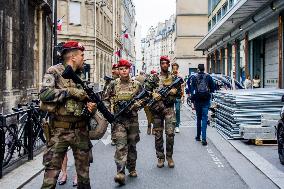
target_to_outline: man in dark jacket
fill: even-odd
[[[210,106],[211,96],[215,89],[214,84],[212,77],[208,74],[204,73],[205,69],[203,64],[199,64],[198,67],[199,72],[192,79],[192,86],[190,87],[190,91],[192,95],[192,100],[194,104],[196,110],[197,120],[197,130],[196,141],[200,141],[200,136],[202,133],[202,145],[206,146],[207,144],[206,138],[206,134],[208,115],[208,111]]]

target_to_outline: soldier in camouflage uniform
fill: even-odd
[[[174,138],[175,134],[174,133],[176,121],[174,108],[174,104],[176,97],[177,93],[177,89],[174,88],[170,90],[169,96],[165,99],[161,97],[162,96],[155,92],[152,95],[154,99],[158,101],[158,103],[154,104],[151,108],[153,116],[154,121],[154,125],[153,129],[155,130],[155,141],[156,155],[158,159],[157,167],[161,168],[164,167],[165,158],[163,142],[163,132],[165,129],[166,139],[166,158],[168,162],[168,166],[172,168],[174,167],[173,154]],[[171,74],[168,70],[170,65],[170,61],[167,56],[161,56],[160,61],[161,72],[159,75],[159,86],[156,91],[166,86],[169,86],[174,80]]]
[[[139,134],[138,113],[137,114],[138,108],[142,105],[137,102],[131,107],[129,112],[124,114],[117,118],[113,124],[114,135],[116,142],[115,162],[117,166],[117,174],[114,178],[115,182],[119,183],[120,185],[125,184],[125,167],[128,169],[130,177],[137,177],[136,166],[137,153],[136,149],[136,145],[140,140]],[[126,60],[120,60],[118,64],[120,78],[117,79],[111,82],[105,93],[104,98],[104,102],[109,108],[113,102],[114,113],[118,113],[120,109],[122,109],[123,103],[131,100],[131,99],[142,91],[142,86],[138,81],[131,79],[129,75],[131,64]]]
[[[96,104],[88,102],[88,97],[84,90],[78,86],[71,80],[65,79],[61,76],[67,65],[70,65],[76,73],[83,77],[81,70],[83,68],[84,58],[84,48],[80,43],[73,41],[68,41],[63,46],[64,49],[62,53],[64,63],[53,66],[49,68],[44,77],[41,92],[40,90],[41,109],[49,112],[51,121],[50,122],[48,131],[44,132],[51,134],[47,141],[47,148],[45,151],[43,158],[43,163],[45,167],[45,171],[42,189],[51,189],[55,188],[63,160],[69,146],[70,146],[73,152],[78,178],[78,189],[90,189],[89,168],[89,152],[92,146],[89,138],[89,134],[87,128],[87,123],[81,114],[85,105],[90,112],[94,112]]]
[[[117,64],[113,64],[112,69],[112,77],[114,80],[118,78],[119,78],[119,69]],[[115,146],[115,140],[116,142],[115,137],[113,131],[114,131],[113,127],[113,123],[111,126],[111,141],[112,139],[111,145],[114,146]],[[111,109],[111,112],[113,112],[113,106]],[[113,104],[112,102],[111,104]]]
[[[119,78],[119,69],[117,64],[113,64],[112,69],[112,78],[115,79]]]

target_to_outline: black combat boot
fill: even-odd
[[[91,189],[90,183],[86,184],[78,182],[78,184],[77,189]]]

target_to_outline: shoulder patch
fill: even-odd
[[[45,74],[43,80],[43,85],[42,83],[43,87],[54,87],[55,85],[55,79],[53,74]]]

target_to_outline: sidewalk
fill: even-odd
[[[43,170],[42,160],[43,152],[36,156],[35,156],[33,160],[27,162],[15,169],[9,173],[5,175],[4,175],[2,179],[0,179],[0,185],[2,189],[16,189],[21,188],[30,181],[42,172]]]

